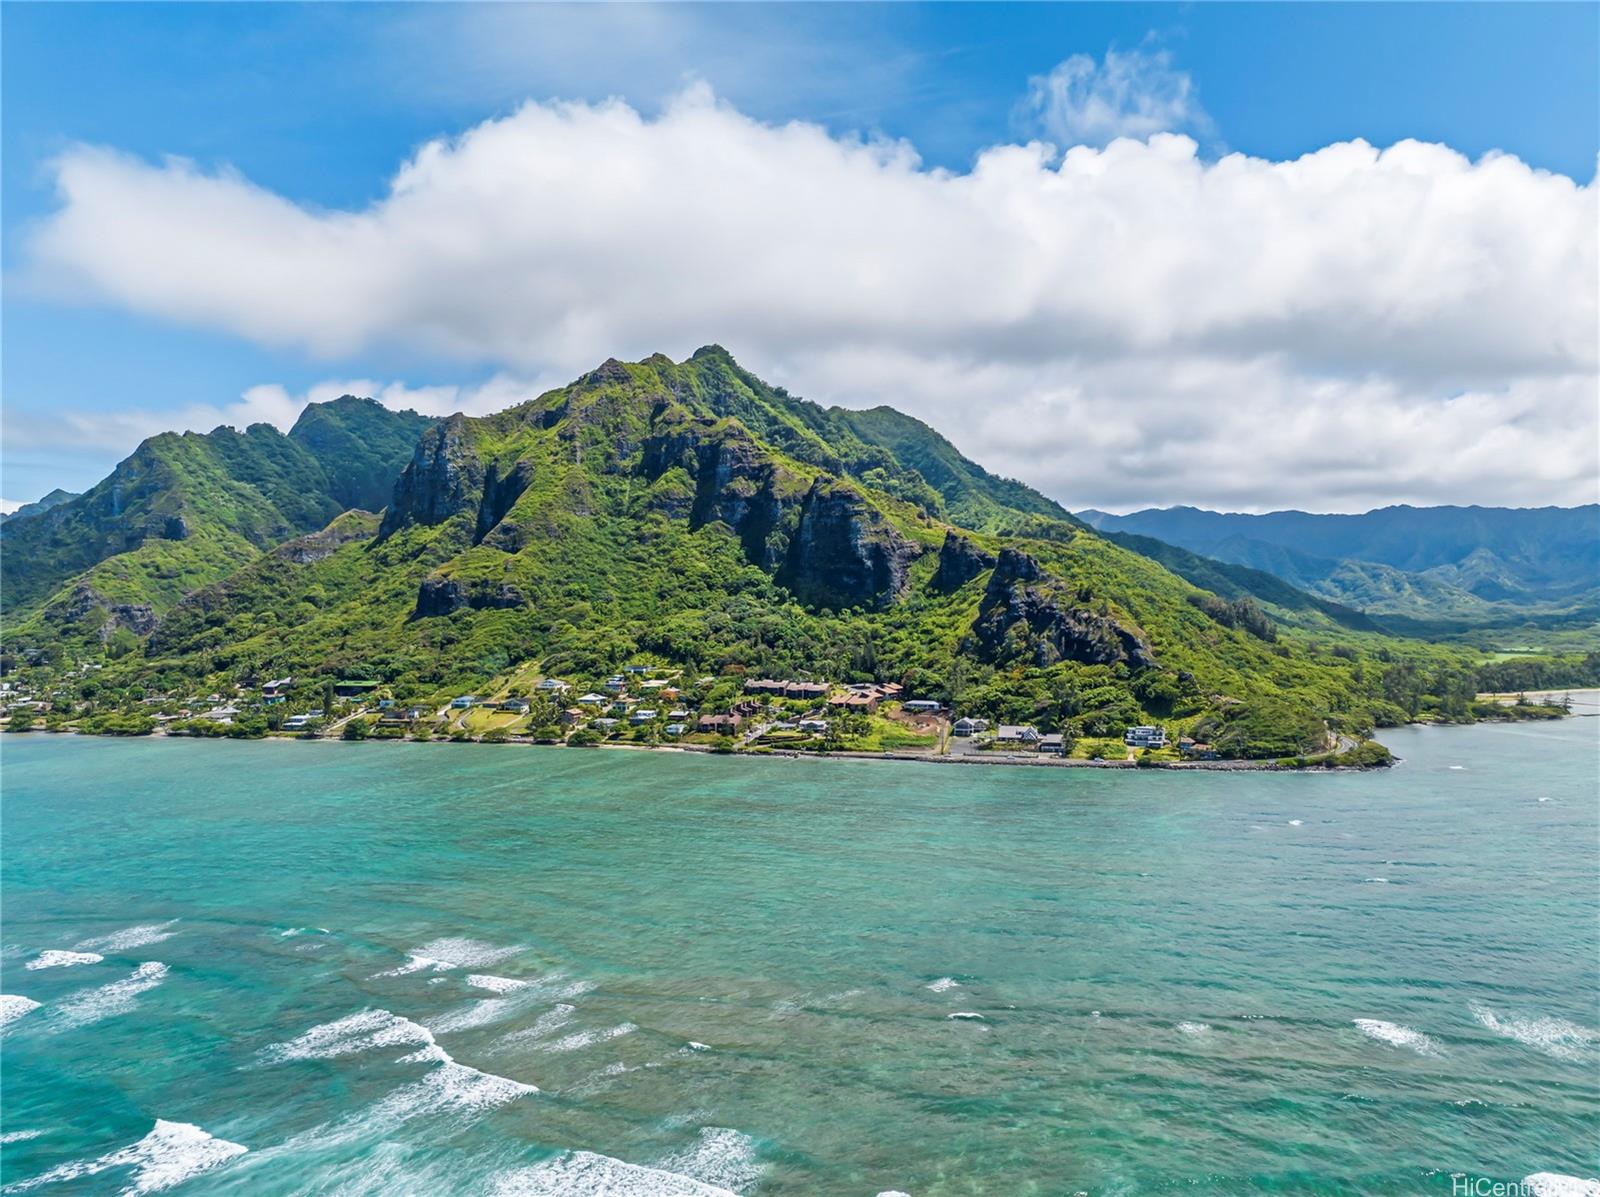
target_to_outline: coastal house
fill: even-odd
[[[610,693],[619,693],[626,690],[627,686],[626,680],[621,675],[613,675],[603,683],[602,688]]]
[[[507,698],[499,704],[502,710],[514,712],[520,714],[526,714],[530,709],[530,704],[527,699],[517,698]]]
[[[457,709],[461,710],[470,709],[477,701],[475,695],[463,695],[451,699],[449,706],[453,709]]]
[[[1063,734],[1053,733],[1040,736],[1036,750],[1042,754],[1047,754],[1061,756],[1065,756],[1065,740]]]
[[[559,716],[561,724],[569,726],[576,724],[583,716],[584,712],[578,708],[574,707],[563,710]]]
[[[624,667],[623,673],[633,675],[648,675],[651,671],[652,667],[644,664],[629,664]]]
[[[669,701],[677,700],[680,696],[681,692],[678,687],[669,684],[662,687],[658,695],[663,699]]]
[[[280,679],[269,680],[262,687],[263,698],[274,698],[284,696],[293,685],[293,677],[285,677]]]
[[[605,695],[591,692],[583,695],[576,700],[580,706],[603,706],[611,700]]]
[[[686,709],[676,708],[668,712],[668,719],[677,722],[685,721],[689,718],[689,713]]]
[[[312,720],[312,716],[308,714],[299,714],[288,717],[282,725],[284,730],[303,730]]]
[[[1188,736],[1180,738],[1178,742],[1179,753],[1186,759],[1213,760],[1218,759],[1219,753],[1208,743],[1198,742]]]
[[[964,717],[955,721],[952,727],[952,734],[959,737],[968,737],[987,730],[989,725],[987,720],[979,718]]]
[[[996,742],[1001,744],[1024,745],[1035,745],[1039,739],[1039,733],[1033,725],[1001,725],[998,729],[996,735]]]
[[[786,683],[780,680],[768,679],[749,679],[744,684],[743,691],[748,694],[779,697],[784,695]]]
[[[877,710],[879,703],[879,695],[875,692],[865,692],[853,689],[844,693],[832,696],[829,700],[829,707],[850,711],[872,712]]]
[[[1127,728],[1124,737],[1125,745],[1137,748],[1162,748],[1167,744],[1165,729],[1157,726],[1140,725]]]
[[[607,717],[592,720],[591,726],[600,731],[608,733],[618,726],[619,720]]]
[[[736,713],[716,715],[710,714],[701,716],[697,722],[696,728],[700,733],[723,734],[736,734],[742,722],[742,716]]]
[[[825,700],[830,691],[830,687],[826,683],[789,681],[784,683],[783,695],[789,698],[809,700]]]
[[[334,683],[334,692],[337,697],[344,698],[355,698],[364,696],[379,687],[380,682],[376,680],[341,680]]]
[[[936,700],[922,699],[906,700],[902,705],[902,709],[909,713],[938,713],[942,708],[942,704]]]
[[[668,679],[653,679],[642,682],[642,688],[649,690],[659,690],[669,685]]]
[[[652,721],[657,717],[658,711],[654,709],[646,708],[639,708],[633,712],[629,718],[630,723],[636,725],[647,723]]]
[[[672,737],[677,737],[682,735],[686,730],[686,724],[679,722],[674,722],[666,725],[664,729],[665,734]]]
[[[551,678],[545,678],[538,683],[537,689],[543,692],[561,692],[570,688],[568,683],[559,679]]]
[[[827,733],[829,726],[828,720],[820,719],[806,719],[800,721],[798,726],[801,731],[817,733]]]

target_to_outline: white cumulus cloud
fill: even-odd
[[[1191,76],[1173,66],[1171,51],[1141,48],[1122,52],[1112,48],[1099,63],[1087,54],[1073,54],[1047,74],[1031,78],[1025,110],[1047,137],[1062,147],[1082,144],[1102,146],[1119,137],[1146,138],[1155,133],[1211,129],[1211,121],[1201,105]]]
[[[77,146],[54,164],[61,204],[26,243],[30,284],[327,358],[402,346],[541,381],[573,376],[601,360],[724,343],[750,368],[820,402],[890,403],[932,422],[976,458],[1077,505],[1156,502],[1337,508],[1379,501],[1577,502],[1593,499],[1596,471],[1596,188],[1498,154],[1473,162],[1441,144],[1342,142],[1285,162],[1232,154],[1207,162],[1189,137],[1158,132],[1055,153],[1042,143],[990,147],[963,173],[925,168],[906,142],[839,138],[814,125],[758,123],[694,86],[650,119],[622,103],[536,103],[423,147],[398,169],[384,198],[359,211],[313,210],[228,172]],[[265,389],[252,400],[264,410],[300,399]],[[429,391],[430,411],[470,400]]]

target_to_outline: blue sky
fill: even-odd
[[[1360,137],[1382,148],[1406,138],[1445,144],[1471,159],[1500,150],[1535,168],[1590,185],[1600,145],[1600,7],[1583,4],[711,6],[61,5],[7,3],[3,8],[4,402],[7,435],[0,456],[0,495],[27,501],[56,485],[84,489],[134,446],[117,435],[194,409],[227,408],[251,388],[273,383],[295,396],[329,378],[467,387],[504,374],[539,380],[630,347],[577,343],[514,360],[491,346],[444,349],[401,328],[333,349],[181,317],[120,287],[65,287],[31,262],[31,238],[62,209],[51,162],[80,145],[110,147],[158,166],[167,154],[192,159],[203,172],[226,170],[312,213],[358,212],[382,201],[397,169],[420,145],[513,113],[524,100],[600,101],[616,95],[650,120],[692,80],[704,80],[729,107],[758,124],[811,121],[841,139],[857,134],[909,141],[927,169],[967,173],[982,150],[1061,132],[1029,105],[1030,84],[1080,54],[1109,74],[1115,54],[1133,55],[1137,89],[1181,82],[1187,98],[1158,119],[1195,139],[1206,162],[1232,152],[1277,163]],[[1182,500],[1225,502],[1233,491],[1188,495],[1177,476],[1114,494],[1064,492],[1046,465],[999,445],[1000,465],[1076,502],[1123,506]],[[865,402],[826,371],[806,372],[778,350],[757,348],[754,361],[824,401]],[[1368,482],[1308,498],[1305,505],[1346,506],[1387,497]],[[49,434],[64,414],[106,418],[104,437]],[[1432,380],[1439,402],[1478,386],[1514,389],[1519,380]],[[1234,505],[1271,505],[1278,493],[1253,493],[1241,476]],[[925,414],[963,444],[946,411],[931,400]],[[1539,501],[1533,491],[1486,495],[1488,501]],[[1552,501],[1572,499],[1571,479],[1549,486]],[[1414,488],[1391,497],[1437,499]]]

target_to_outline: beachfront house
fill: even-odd
[[[1167,744],[1165,729],[1158,726],[1139,725],[1127,728],[1124,737],[1125,745],[1136,748],[1161,748]]]
[[[1043,754],[1065,756],[1065,744],[1064,735],[1057,733],[1042,735],[1037,743],[1037,751]]]
[[[927,714],[936,713],[942,709],[942,704],[936,700],[924,699],[906,700],[902,705],[903,710],[909,713],[922,713]]]
[[[964,717],[955,721],[952,727],[952,734],[959,737],[969,737],[987,730],[989,725],[987,720],[980,718]]]
[[[1000,744],[1021,745],[1031,746],[1037,744],[1039,737],[1037,729],[1031,725],[1001,725],[996,734],[996,742]]]
[[[656,718],[658,713],[656,709],[640,708],[633,712],[630,717],[630,723],[637,725],[647,723],[652,721]]]
[[[283,729],[291,731],[302,730],[312,721],[313,717],[308,714],[299,714],[288,717],[282,724]]]
[[[677,737],[682,735],[686,730],[686,724],[679,722],[674,722],[666,725],[664,729],[665,734],[672,737]]]
[[[809,732],[822,734],[827,732],[829,725],[827,720],[819,719],[807,719],[799,721],[799,730]]]
[[[607,717],[592,720],[591,726],[603,732],[609,732],[618,726],[619,720]]]
[[[286,677],[281,679],[270,680],[262,686],[262,695],[265,700],[282,700],[287,694],[293,683],[293,677]]]
[[[702,733],[721,734],[733,734],[737,732],[742,721],[742,716],[738,714],[721,714],[717,715],[707,714],[700,717],[697,723],[697,731]]]
[[[1180,754],[1187,759],[1213,760],[1218,758],[1218,754],[1209,743],[1198,742],[1186,736],[1179,739],[1178,746]]]
[[[530,704],[527,699],[517,698],[507,698],[500,703],[500,709],[526,715],[530,709]]]

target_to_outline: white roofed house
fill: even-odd
[[[1165,729],[1158,726],[1141,725],[1127,728],[1124,737],[1124,743],[1131,747],[1142,748],[1163,748],[1167,742]]]
[[[1032,745],[1037,743],[1039,739],[1039,733],[1033,725],[1000,725],[995,738],[997,743],[1006,744],[1023,744]]]
[[[561,692],[570,688],[568,683],[559,679],[551,678],[545,678],[538,683],[537,689],[546,692]]]

